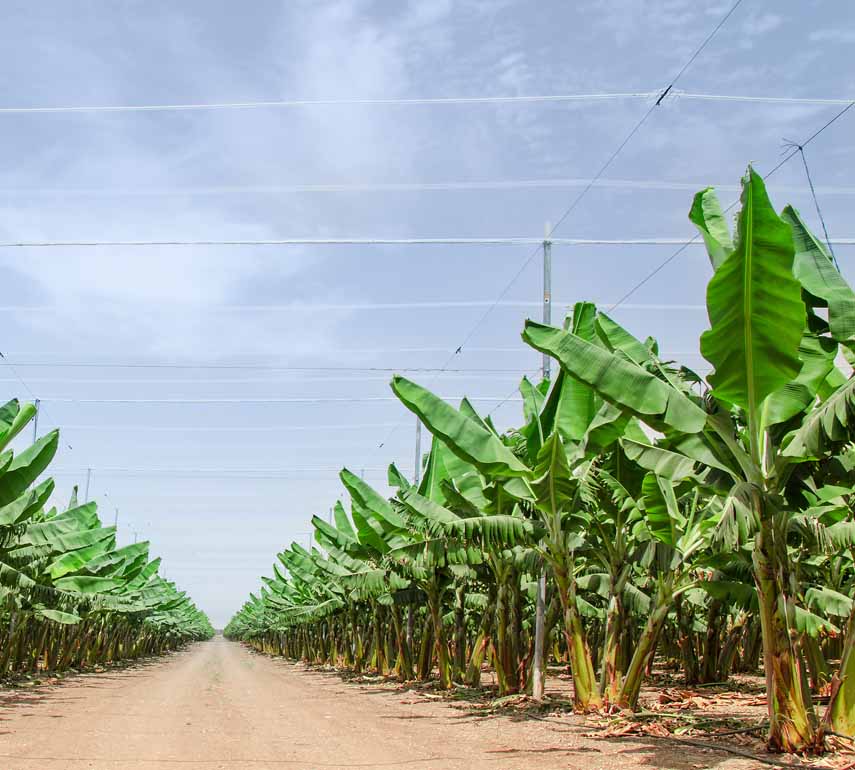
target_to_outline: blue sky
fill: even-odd
[[[311,514],[324,514],[340,494],[334,469],[347,465],[383,487],[382,467],[392,460],[412,472],[414,421],[393,401],[242,404],[73,403],[49,399],[380,398],[390,396],[387,373],[340,369],[440,367],[482,316],[484,306],[381,309],[376,304],[495,301],[531,252],[521,246],[296,247],[0,249],[5,289],[0,348],[44,405],[40,428],[61,427],[64,447],[55,464],[60,498],[93,467],[92,493],[109,521],[120,508],[120,540],[150,539],[166,570],[221,626],[268,570],[276,552],[295,539],[305,543]],[[582,189],[566,181],[591,177],[650,105],[642,100],[511,104],[311,106],[182,112],[0,113],[0,240],[186,240],[366,237],[540,236]],[[732,4],[689,0],[531,3],[481,0],[417,2],[90,2],[6,2],[0,38],[5,66],[0,108],[656,91],[664,87]],[[728,204],[749,160],[764,174],[781,159],[782,139],[804,139],[834,114],[838,106],[697,101],[675,96],[659,106],[605,174],[605,180],[672,182],[673,190],[613,184],[593,188],[555,234],[567,238],[674,238],[694,235],[686,217],[693,190],[714,183]],[[855,5],[838,0],[745,1],[677,84],[688,93],[855,99]],[[496,307],[451,363],[459,372],[418,378],[443,394],[504,398],[540,360],[518,340],[523,318],[539,314],[539,259],[534,259],[504,297],[533,306]],[[662,305],[700,306],[710,267],[701,249],[690,247],[614,314],[620,322],[701,368],[696,342],[706,316],[694,307],[661,309]],[[675,249],[667,246],[554,247],[554,314],[577,299],[614,302]],[[855,238],[853,112],[808,146],[807,154],[831,237]],[[769,187],[777,207],[792,203],[817,225],[801,164],[795,159],[774,175]],[[383,189],[383,184],[542,181],[508,189]],[[28,396],[9,368],[0,373],[1,396]],[[855,278],[855,247],[836,249],[844,274]],[[516,422],[520,404],[510,401],[494,413],[505,427]],[[335,185],[336,191],[294,191],[305,185]],[[180,363],[224,368],[170,368]]]

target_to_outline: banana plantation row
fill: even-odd
[[[214,633],[206,617],[185,594],[157,574],[161,559],[150,560],[148,542],[117,548],[115,527],[102,527],[95,502],[77,503],[76,487],[66,511],[44,510],[55,490],[51,478],[34,485],[56,454],[60,434],[54,430],[17,455],[7,448],[35,416],[35,406],[13,400],[0,407],[0,616],[0,677],[44,670],[55,672],[162,653],[190,641],[207,638]]]
[[[465,400],[456,408],[402,376],[393,378],[392,390],[433,434],[421,481],[413,486],[391,465],[388,480],[397,493],[389,500],[346,469],[340,474],[351,506],[336,505],[334,523],[313,518],[317,548],[292,547],[280,554],[274,573],[231,621],[225,633],[268,653],[413,679],[438,676],[441,687],[479,684],[483,664],[494,667],[501,695],[525,691],[549,658],[570,663],[577,709],[635,708],[654,659],[681,669],[688,683],[722,681],[734,672],[766,670],[769,748],[788,751],[821,750],[828,732],[855,735],[855,519],[853,513],[855,410],[855,296],[823,246],[791,206],[776,214],[760,177],[748,168],[733,237],[712,189],[696,194],[689,216],[704,238],[713,270],[706,297],[710,328],[700,337],[701,352],[714,369],[707,379],[659,354],[655,339],[639,340],[590,303],[578,303],[561,329],[526,321],[522,339],[561,365],[552,382],[521,382],[525,423],[501,434]],[[545,574],[544,644],[536,644],[536,586]],[[821,713],[813,706],[819,693],[830,697]]]

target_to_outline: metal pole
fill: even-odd
[[[40,399],[36,398],[34,403],[35,407],[35,412],[33,426],[33,442],[35,443],[37,439],[38,435],[38,424],[40,409]]]
[[[89,496],[90,492],[90,485],[92,472],[92,468],[87,468],[87,475],[86,480],[85,491],[84,502],[88,502],[90,498]]]
[[[551,252],[552,244],[549,238],[551,230],[549,223],[545,224],[545,237],[543,243],[543,322],[546,326],[551,324],[551,281],[552,267]],[[542,372],[545,379],[549,379],[550,373],[551,361],[550,356],[544,353],[542,361]]]
[[[421,479],[421,464],[422,460],[421,445],[421,427],[422,427],[420,419],[417,416],[416,421],[415,446],[414,485],[418,486]]]
[[[538,581],[536,595],[536,613],[533,673],[532,696],[535,700],[542,700],[544,694],[545,678],[545,657],[544,653],[545,635],[545,598],[546,584],[545,571],[541,567],[541,573]]]
[[[545,680],[545,658],[544,654],[545,638],[545,595],[546,587],[545,570],[542,566],[537,584],[536,599],[534,652],[532,684],[532,697],[536,700],[542,700],[544,692]],[[545,235],[543,245],[543,323],[547,325],[551,324],[551,243],[549,239],[551,229],[548,222],[545,227]],[[544,353],[542,364],[543,379],[550,379],[550,357]]]
[[[421,430],[422,426],[421,421],[417,416],[416,420],[415,441],[414,486],[418,487],[421,480]],[[407,609],[407,616],[405,637],[408,648],[412,651],[414,646],[415,612],[414,604],[410,602]]]

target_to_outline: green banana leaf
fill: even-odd
[[[764,426],[770,426],[785,422],[806,409],[814,403],[819,389],[834,367],[834,361],[837,351],[837,344],[832,340],[806,332],[799,346],[799,356],[802,363],[801,370],[796,378],[768,396],[762,404],[762,422]]]
[[[113,579],[88,576],[69,576],[55,580],[54,585],[60,590],[84,594],[96,594],[107,593],[120,589],[125,585],[123,581]]]
[[[835,267],[824,246],[807,227],[798,211],[788,205],[782,212],[782,219],[791,226],[795,250],[793,270],[794,274],[806,291],[825,302],[828,308],[829,329],[833,338],[839,342],[846,343],[855,343],[855,293]]]
[[[98,541],[89,546],[66,552],[57,558],[47,567],[46,571],[53,580],[60,578],[80,570],[90,561],[94,558],[101,555],[115,547],[115,538],[106,538]]]
[[[603,398],[639,416],[642,420],[662,422],[686,433],[702,431],[706,421],[706,413],[682,392],[635,364],[565,331],[527,320],[523,334],[523,340],[536,349],[551,354],[571,376],[589,385]]]
[[[809,413],[801,425],[790,437],[783,452],[784,457],[797,458],[819,458],[839,444],[851,441],[855,428],[855,377],[851,377],[829,397]]]
[[[387,500],[362,479],[345,468],[340,473],[340,479],[354,501],[358,503],[361,507],[374,513],[381,518],[391,527],[397,529],[402,529],[404,525],[403,521],[396,513]]]
[[[692,474],[694,466],[694,460],[690,457],[658,447],[648,443],[644,443],[625,438],[620,441],[621,446],[628,457],[645,469],[670,480],[677,481],[687,478]]]
[[[810,609],[823,616],[832,615],[843,618],[848,618],[855,604],[851,598],[828,587],[809,587],[805,592],[805,602]]]
[[[714,189],[710,187],[698,192],[695,196],[689,214],[690,221],[697,227],[703,238],[713,269],[717,270],[734,249],[729,229],[720,204]]]
[[[76,614],[47,608],[36,608],[36,613],[45,618],[64,625],[74,625],[82,622],[82,618]]]
[[[533,478],[530,485],[535,495],[535,505],[549,516],[558,516],[571,507],[575,497],[577,485],[574,481],[566,450],[559,433],[555,432],[550,435],[539,452]]]
[[[5,505],[13,501],[23,493],[47,467],[57,451],[59,436],[58,430],[54,430],[36,441],[33,445],[15,457],[4,474],[0,475],[0,505]]]
[[[22,408],[16,398],[0,407],[0,450],[4,449],[23,429],[33,418],[36,413],[35,405],[27,403]]]
[[[663,543],[673,548],[677,547],[680,536],[686,526],[686,518],[681,512],[672,485],[666,480],[659,477],[652,473],[647,473],[642,483],[642,499],[644,504],[646,524],[651,534]]]
[[[756,414],[763,399],[795,378],[801,369],[798,350],[805,324],[805,309],[801,297],[801,287],[793,275],[794,248],[791,227],[778,217],[771,205],[761,178],[750,166],[742,187],[742,207],[738,219],[736,244],[733,251],[719,266],[707,287],[707,306],[711,327],[701,337],[701,352],[716,370],[708,377],[717,398],[745,409],[757,431]]]
[[[651,353],[647,347],[603,312],[599,312],[596,317],[596,330],[599,338],[611,352],[619,351],[635,364],[642,365],[651,360]]]
[[[41,510],[53,492],[55,484],[51,478],[40,484],[35,488],[26,491],[13,501],[0,508],[0,527],[15,525],[27,519],[35,512]]]
[[[488,476],[522,476],[528,473],[528,469],[492,431],[458,411],[426,389],[400,376],[395,376],[391,384],[392,390],[405,406],[416,414],[430,431],[460,458],[476,467]]]
[[[543,438],[557,430],[565,441],[577,443],[582,441],[595,418],[601,405],[593,389],[579,380],[568,376],[560,367],[540,416]],[[596,307],[591,303],[580,302],[575,305],[569,326],[573,334],[593,344],[596,344]]]

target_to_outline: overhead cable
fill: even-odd
[[[199,378],[171,379],[152,379],[142,378],[126,379],[45,377],[41,378],[29,378],[29,383],[36,384],[105,385],[175,385],[179,384],[190,385],[271,385],[333,383],[389,382],[388,376],[377,376],[375,377],[319,377],[295,379],[248,378],[220,379]],[[509,374],[500,376],[491,375],[492,382],[519,378]],[[452,379],[467,380],[475,378],[470,375],[461,375],[450,373]],[[0,378],[0,383],[20,382],[12,378],[4,379]],[[521,371],[515,374],[523,375]]]
[[[470,308],[485,307],[495,304],[485,300],[465,301],[406,302],[384,303],[292,303],[256,305],[252,304],[240,305],[195,304],[189,303],[180,305],[182,312],[296,312],[300,313],[346,311],[373,311],[420,310]],[[53,304],[55,305],[0,305],[0,312],[22,313],[27,312],[56,312],[64,309],[77,310],[75,305]],[[704,305],[669,303],[645,304],[623,305],[626,310],[681,311],[704,309]],[[499,307],[526,309],[540,306],[541,303],[533,301],[508,301],[497,303]],[[107,304],[99,307],[110,312],[125,309],[125,305],[113,305]],[[572,303],[555,300],[553,305],[570,307]],[[173,306],[169,303],[164,303],[157,306],[167,308]],[[98,309],[88,305],[88,310]],[[127,311],[137,313],[136,308]]]
[[[95,362],[91,361],[53,362],[37,361],[39,362],[18,362],[17,366],[24,367],[130,369],[178,369],[201,370],[247,370],[303,372],[324,372],[337,371],[344,372],[429,373],[439,372],[446,373],[477,373],[481,374],[504,373],[519,373],[519,368],[468,368],[408,367],[322,366],[309,367],[301,366],[255,364],[208,364],[186,363]],[[445,352],[448,348],[442,348],[434,352]],[[500,349],[484,349],[499,353]],[[520,352],[509,348],[507,352]]]
[[[839,273],[840,268],[828,232],[824,216],[821,209],[810,171],[804,151],[804,146],[793,142],[786,142],[790,149],[794,147],[799,151],[811,193],[816,212],[821,224],[826,243],[828,247],[830,255]]]
[[[250,474],[254,473],[265,474],[298,472],[333,472],[337,473],[342,469],[338,466],[305,466],[277,468],[241,468],[232,466],[218,467],[176,467],[172,466],[154,467],[112,466],[90,466],[93,472],[108,473],[132,472],[167,473],[185,473]],[[85,472],[88,468],[55,467],[50,472],[76,473]],[[378,466],[370,467],[366,466],[358,469],[371,472],[386,471],[385,467]]]
[[[0,114],[101,113],[146,112],[175,112],[194,111],[332,106],[415,106],[481,104],[517,104],[547,102],[590,102],[635,99],[646,99],[656,95],[659,91],[645,92],[614,92],[559,94],[437,97],[398,98],[334,98],[195,103],[57,106],[11,107],[0,108]]]
[[[646,91],[573,93],[514,95],[391,98],[332,98],[152,104],[25,106],[0,107],[0,115],[33,114],[115,113],[156,112],[179,112],[284,108],[386,106],[393,107],[417,106],[523,104],[578,102],[606,102],[663,98],[663,87]],[[676,90],[669,86],[664,95],[669,98],[683,100],[738,102],[769,104],[834,105],[846,103],[846,99],[809,96],[745,95],[699,93]],[[717,27],[672,81],[672,87],[716,33]]]
[[[21,240],[0,242],[0,248],[75,248],[79,247],[96,248],[104,247],[119,248],[162,247],[246,247],[318,246],[504,246],[537,245],[536,254],[545,238],[523,237],[435,237],[394,238],[380,237],[367,238],[347,237],[343,238],[291,238],[258,240],[246,239],[197,240],[189,239],[151,240]],[[553,238],[548,234],[545,239],[556,246],[649,246],[672,245],[683,242],[684,238],[633,238],[617,239],[595,238]],[[855,245],[855,237],[833,239],[835,245]],[[566,213],[558,222],[563,222],[566,217]]]
[[[291,246],[513,246],[537,244],[536,255],[545,239],[556,246],[650,246],[673,245],[684,242],[684,238],[640,238],[612,239],[552,238],[550,233],[546,238],[520,237],[478,237],[472,238],[460,237],[382,238],[298,238],[251,240],[179,240],[25,240],[0,242],[0,248],[110,247],[117,248],[160,247],[227,247],[246,246],[250,247]],[[846,246],[855,245],[855,238],[835,238],[831,242],[836,245]],[[563,222],[569,211],[558,222]]]
[[[688,68],[692,64],[738,7],[743,0],[737,0],[708,35],[696,49],[655,101],[647,109],[601,166],[591,180],[573,200],[556,221],[549,227],[545,240],[555,243],[559,240],[552,237],[555,232],[569,217],[593,186],[604,174],[672,89]],[[537,246],[523,263],[499,295],[494,305],[488,308],[468,333],[454,355],[461,351],[491,313],[496,304],[502,300],[531,262],[539,253],[544,239],[541,239]]]
[[[267,424],[259,426],[244,425],[238,426],[209,426],[165,425],[161,426],[149,424],[67,424],[65,428],[77,430],[118,430],[132,432],[142,431],[147,432],[209,433],[267,432],[276,433],[282,432],[359,430],[389,427],[395,423],[375,423],[316,425],[276,425]]]
[[[609,309],[610,313],[622,305],[624,301],[632,296],[681,254],[691,245],[700,241],[700,234],[696,234],[693,238],[687,241],[635,284],[615,303]],[[790,152],[764,176],[764,180],[771,176],[833,124],[849,111],[855,105],[855,101],[851,101],[805,140],[798,145]],[[726,208],[723,213],[727,213],[737,205],[738,198]]]
[[[736,0],[670,81],[667,86],[649,106],[599,168],[595,174],[553,224],[547,228],[546,235],[531,252],[501,291],[493,304],[486,309],[479,317],[452,354],[443,365],[448,367],[455,356],[459,355],[483,324],[540,252],[544,240],[554,242],[552,236],[556,231],[569,217],[596,183],[606,172],[633,138],[676,85],[680,78],[708,45],[721,28],[741,4],[742,0]],[[382,448],[397,428],[393,428],[385,439],[378,444],[378,449]],[[499,403],[507,403],[507,397]]]
[[[141,187],[86,187],[42,188],[28,187],[0,188],[0,194],[19,198],[28,196],[93,197],[113,197],[120,196],[135,197],[299,193],[334,193],[464,191],[551,189],[574,187],[583,187],[592,182],[590,178],[544,178],[538,179],[381,183],[377,182],[313,184],[222,185],[192,186],[173,188]],[[711,185],[704,183],[641,179],[600,179],[592,183],[595,188],[695,191]],[[855,186],[822,186],[815,189],[825,195],[855,195]],[[797,185],[782,185],[775,188],[782,192],[805,193],[810,189]],[[737,191],[739,186],[731,184],[714,184],[717,190]]]
[[[397,402],[397,398],[392,396],[374,397],[290,397],[280,398],[276,397],[268,398],[84,398],[40,396],[40,401],[51,403],[96,404],[279,404],[342,403]],[[497,397],[467,397],[468,401],[478,401],[489,402],[501,400]],[[440,396],[446,400],[455,401],[462,400],[465,396]]]

